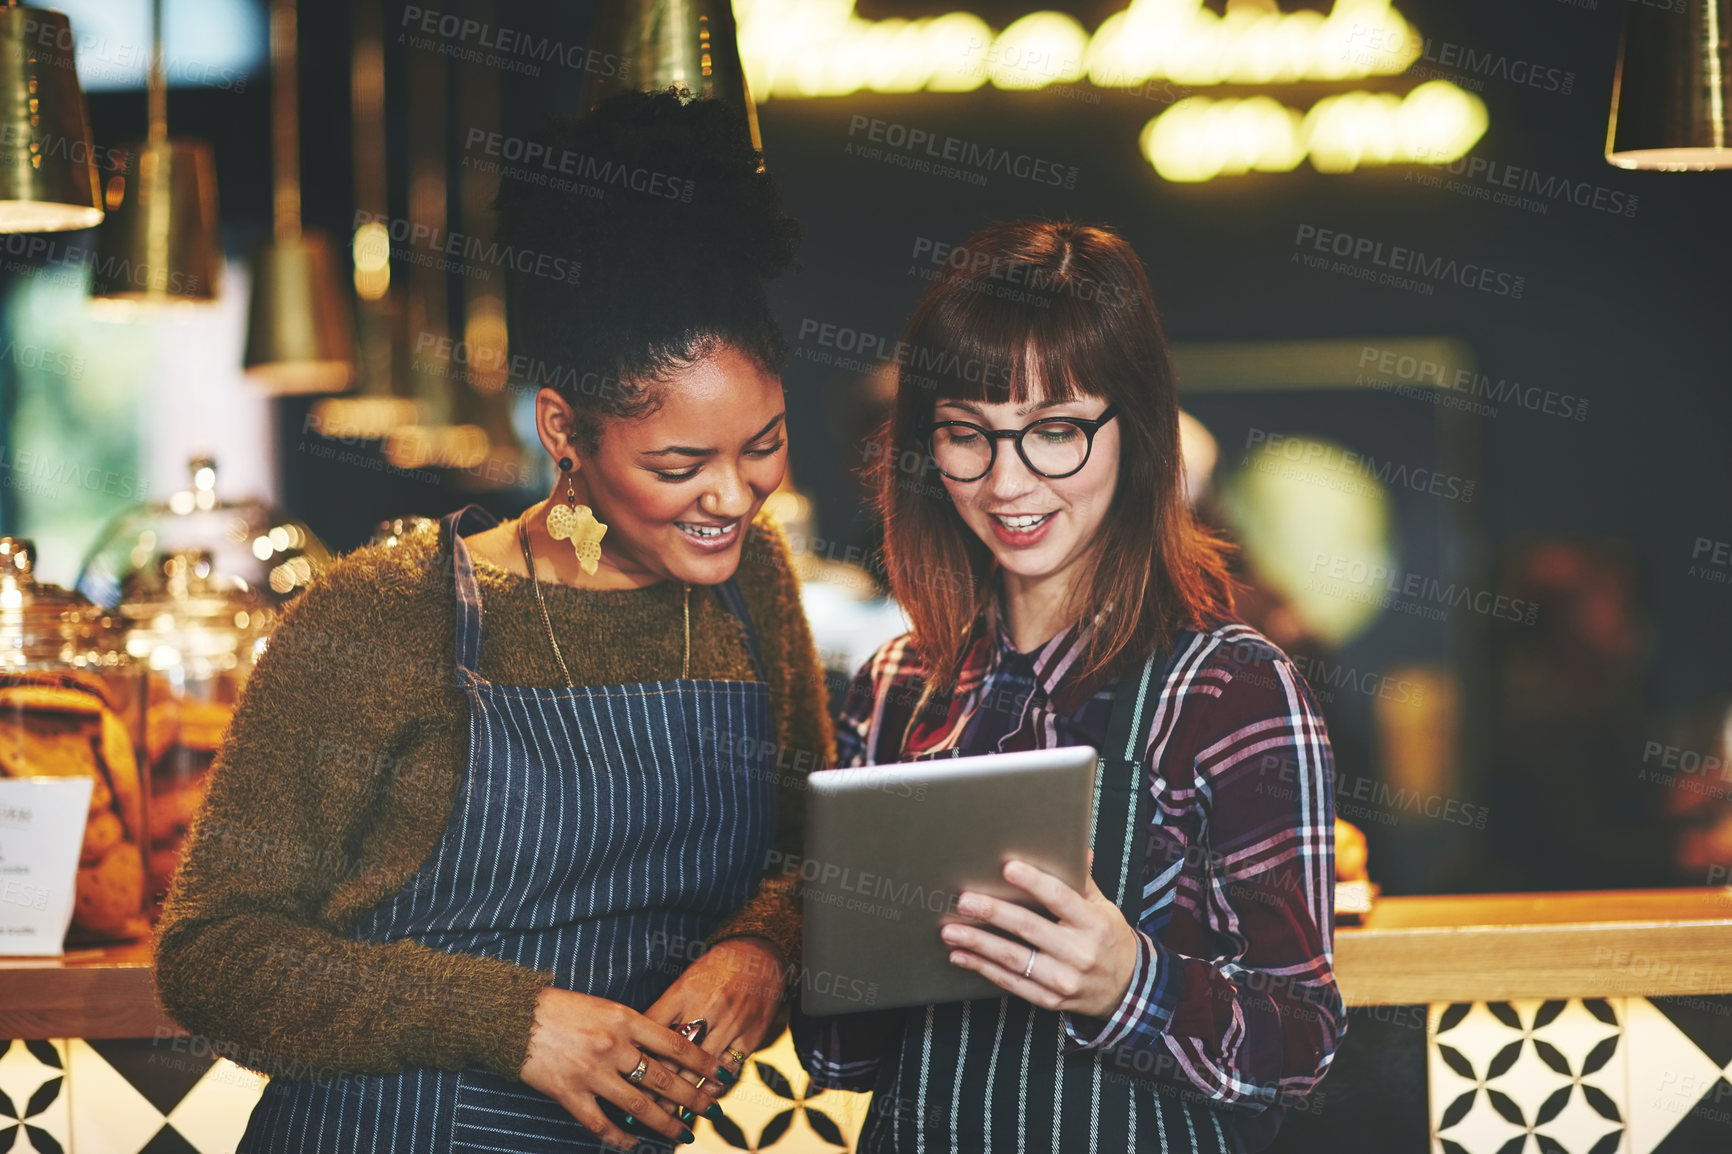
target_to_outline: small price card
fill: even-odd
[[[0,780],[0,955],[60,955],[73,911],[78,863],[94,782],[90,777],[70,778],[21,778]]]

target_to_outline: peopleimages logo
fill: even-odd
[[[1528,625],[1536,623],[1538,603],[1514,598],[1488,590],[1366,561],[1317,551],[1313,556],[1305,588],[1434,620],[1446,620],[1450,609],[1463,607],[1481,615]]]
[[[446,230],[428,224],[356,210],[352,227],[358,229],[364,224],[378,224],[385,229],[394,246],[407,246],[392,251],[393,259],[413,261],[471,276],[488,276],[486,269],[463,265],[463,260],[474,261],[571,284],[579,283],[581,262],[508,244],[455,230]]]
[[[1481,50],[1449,41],[1436,41],[1427,37],[1422,40],[1421,59],[1446,68],[1489,79],[1503,80],[1544,91],[1567,95],[1573,92],[1576,73],[1520,59],[1512,59],[1506,54]]]
[[[1342,491],[1373,493],[1380,487],[1407,490],[1470,503],[1475,495],[1475,480],[1386,458],[1382,459],[1306,438],[1252,427],[1247,433],[1245,467]],[[1341,483],[1331,483],[1331,479],[1320,474],[1340,474]],[[1282,461],[1300,467],[1289,470],[1282,469]]]
[[[1512,299],[1521,299],[1525,290],[1525,277],[1473,262],[1461,262],[1452,257],[1430,255],[1416,249],[1307,224],[1301,222],[1295,235],[1292,262],[1310,264],[1310,260],[1302,260],[1302,250],[1308,249],[1320,254],[1331,255],[1353,262],[1359,268],[1367,267],[1357,262],[1368,262],[1370,266],[1436,283],[1452,283],[1461,287]]]
[[[456,59],[539,75],[539,69],[526,60],[536,64],[557,63],[571,70],[591,72],[601,76],[625,78],[629,70],[628,61],[610,53],[603,53],[575,44],[477,20],[444,11],[406,5],[400,23],[399,43],[408,42],[412,48],[432,48]],[[418,31],[426,38],[414,37]]]
[[[1418,56],[1407,68],[1406,75],[1431,77],[1453,74],[1479,79],[1499,80],[1567,96],[1573,91],[1575,76],[1573,72],[1450,41],[1423,37],[1411,28],[1404,34],[1379,26],[1355,23],[1343,56],[1362,65],[1374,65],[1379,59],[1418,49]]]
[[[883,155],[883,148],[891,149],[904,167],[965,179],[966,183],[985,184],[987,173],[998,173],[1066,189],[1075,188],[1078,171],[1076,167],[946,135],[942,136],[930,130],[855,114],[851,118],[848,133],[851,141],[844,151],[871,159],[891,159]]]
[[[463,167],[474,167],[481,171],[498,171],[500,165],[477,160],[471,154],[478,151],[485,157],[506,162],[508,175],[542,184],[557,176],[574,177],[599,187],[611,186],[655,197],[690,203],[695,185],[691,180],[563,149],[555,149],[545,143],[471,127],[466,134]],[[576,187],[555,181],[553,187]]]
[[[1636,215],[1639,199],[1637,195],[1585,181],[1541,173],[1533,169],[1479,156],[1464,156],[1449,161],[1427,164],[1433,170],[1465,178],[1466,185],[1459,191],[1498,203],[1544,213],[1551,203],[1563,201],[1579,207],[1630,218]],[[1407,180],[1442,186],[1440,180],[1409,171]]]
[[[1359,368],[1374,367],[1376,375],[1360,374],[1354,382],[1377,389],[1496,417],[1498,410],[1483,400],[1576,421],[1585,421],[1589,408],[1589,399],[1463,368],[1450,370],[1449,366],[1386,348],[1362,346]]]

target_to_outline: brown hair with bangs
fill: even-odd
[[[911,620],[914,643],[928,665],[927,695],[951,691],[976,627],[994,621],[998,610],[993,555],[957,513],[921,433],[940,399],[993,403],[1092,396],[1117,405],[1121,448],[1116,493],[1071,593],[1068,620],[1103,611],[1080,677],[1117,671],[1122,658],[1141,662],[1182,628],[1205,628],[1232,615],[1233,595],[1226,557],[1229,545],[1195,523],[1185,500],[1175,379],[1171,359],[1143,266],[1127,242],[1110,229],[1067,222],[1023,221],[991,225],[946,254],[940,274],[911,315],[900,347],[897,398],[869,477],[885,522],[885,562],[892,593]]]

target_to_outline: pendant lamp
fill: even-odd
[[[1614,81],[1605,157],[1611,165],[1631,169],[1682,171],[1732,168],[1732,0],[1677,0],[1682,6],[1651,7],[1635,3],[1625,5],[1622,42]]]
[[[503,289],[490,278],[463,278],[463,343],[468,391],[472,406],[470,417],[486,437],[486,457],[453,477],[461,488],[474,492],[530,485],[529,458],[512,424],[513,393],[509,391],[508,329]],[[457,103],[468,112],[468,124],[492,130],[500,128],[501,70],[467,63],[457,67]],[[472,165],[459,172],[458,211],[463,231],[487,246],[495,241],[496,220],[488,205],[498,192],[498,179]],[[472,11],[476,19],[490,23],[496,19],[496,0],[472,0]]]
[[[348,299],[337,276],[335,250],[326,236],[301,229],[298,153],[297,73],[296,56],[297,16],[295,0],[273,0],[271,9],[272,115],[274,183],[274,237],[255,258],[244,364],[248,377],[274,394],[337,393],[347,388],[354,375],[354,341]]]
[[[455,379],[464,371],[439,355],[450,332],[452,274],[444,265],[415,262],[408,269],[407,316],[415,345],[433,351],[433,355],[416,355],[409,367],[420,420],[416,424],[398,426],[384,439],[384,458],[395,467],[411,470],[432,467],[470,468],[486,460],[489,445],[484,430],[469,420],[472,394]],[[453,57],[440,50],[417,50],[410,53],[407,66],[408,222],[411,236],[450,236],[448,147],[451,137],[449,74]],[[437,42],[442,49],[447,42],[442,31]]]
[[[89,122],[75,67],[75,40],[68,17],[59,12],[13,5],[0,8],[0,233],[55,231],[93,227],[103,218]]]
[[[623,67],[586,72],[579,105],[587,111],[615,93],[632,89],[654,91],[678,84],[697,97],[717,99],[735,108],[745,119],[754,149],[762,149],[755,108],[741,63],[731,0],[618,0],[598,6],[591,38],[591,49],[622,62]]]
[[[213,153],[206,142],[188,139],[171,140],[167,134],[167,88],[164,68],[163,0],[152,0],[152,55],[148,84],[148,139],[125,147],[126,173],[111,178],[104,193],[108,212],[98,231],[91,294],[94,299],[154,304],[210,302],[219,290],[222,261]]]
[[[355,440],[382,440],[397,426],[419,423],[419,405],[396,388],[401,360],[399,353],[400,285],[394,292],[389,232],[385,224],[388,196],[386,156],[385,73],[381,0],[353,0],[351,7],[351,64],[350,71],[352,150],[356,218],[362,220],[351,239],[356,297],[356,355],[357,387],[354,393],[323,397],[309,411],[313,427],[326,436]]]

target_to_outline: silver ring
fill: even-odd
[[[1031,977],[1032,971],[1039,953],[1038,948],[1031,947],[1031,953],[1022,975],[1023,978],[1027,979]]]
[[[627,1080],[641,1087],[648,1068],[648,1059],[647,1054],[642,1056],[634,1069],[627,1076]]]

